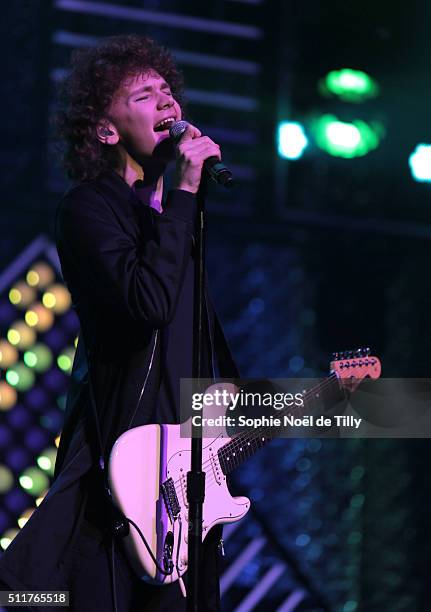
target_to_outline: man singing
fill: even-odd
[[[78,182],[61,200],[56,221],[57,243],[63,274],[82,328],[76,356],[53,485],[45,499],[0,560],[0,579],[6,588],[17,590],[70,590],[70,609],[76,612],[122,612],[150,610],[180,610],[186,607],[177,582],[161,587],[146,585],[134,572],[121,546],[113,543],[111,515],[104,486],[103,462],[106,467],[114,441],[127,429],[150,423],[179,423],[179,380],[192,377],[194,256],[193,251],[197,192],[205,159],[214,156],[220,158],[220,147],[190,124],[176,148],[169,137],[169,127],[182,117],[182,82],[170,55],[148,38],[132,35],[109,38],[98,47],[74,53],[71,73],[65,85],[66,103],[60,119],[61,133],[66,145],[65,161],[70,177]],[[237,376],[236,369],[211,303],[206,294],[203,376]],[[202,610],[219,610],[218,564],[220,529],[214,528],[205,540],[202,572],[204,599]],[[171,191],[164,190],[164,173],[171,158],[176,160]]]

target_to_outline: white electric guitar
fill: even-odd
[[[187,569],[188,535],[188,506],[186,482],[191,460],[191,438],[180,437],[180,425],[164,425],[152,424],[131,429],[119,437],[112,449],[109,467],[109,477],[112,496],[130,523],[130,532],[125,538],[125,545],[130,561],[141,578],[154,584],[168,584],[179,579]],[[232,497],[227,487],[226,476],[275,436],[273,430],[258,429],[238,434],[232,437],[222,434],[212,439],[204,437],[202,455],[203,470],[206,474],[203,513],[203,540],[214,525],[239,521],[250,509],[250,500],[245,497]],[[318,386],[306,392],[301,410],[303,415],[308,414],[313,401],[321,392],[333,386],[334,391],[347,388],[351,393],[366,376],[376,380],[382,371],[379,359],[369,355],[369,349],[337,353],[330,367],[331,375]],[[238,390],[233,384],[224,384],[231,391]],[[145,546],[142,535],[150,550]]]

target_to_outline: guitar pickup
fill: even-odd
[[[170,478],[163,483],[162,482],[161,488],[163,497],[166,507],[168,513],[172,521],[179,516],[181,510],[174,483],[173,479]]]

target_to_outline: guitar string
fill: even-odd
[[[251,450],[257,450],[261,447],[259,438],[271,428],[267,427],[263,427],[249,432],[242,432],[233,437],[223,446],[216,453],[224,459],[230,455],[232,456],[239,449],[243,447],[246,442],[248,446],[252,445]],[[335,372],[334,372],[314,389],[311,389],[304,394],[304,400],[306,401],[316,397],[316,394],[324,390],[335,382],[340,380]],[[211,467],[212,459],[211,458],[203,462],[202,467]],[[177,494],[177,484],[182,488],[181,477],[174,482],[174,486]],[[216,479],[211,470],[212,480],[207,480],[208,484],[212,484],[212,481]],[[265,442],[271,441],[273,437],[265,435]],[[226,446],[230,447],[228,452]],[[295,408],[290,410],[294,412]]]
[[[274,429],[268,426],[263,426],[258,429],[237,435],[236,437],[232,437],[231,442],[228,443],[220,449],[220,453],[223,458],[232,452],[238,450],[243,442],[247,442],[251,439],[255,444],[260,442],[259,438],[264,432],[267,439],[266,432],[269,430]],[[321,383],[315,387],[304,393],[304,403],[308,403],[310,404],[316,400],[319,393],[324,391],[335,382],[340,383],[340,379],[334,371],[332,374]],[[304,413],[305,406],[295,408],[291,407],[288,411],[288,409],[283,410],[280,414],[293,413]],[[352,378],[359,378],[357,377],[349,377],[349,381]],[[229,444],[229,450],[225,449]],[[366,377],[362,376],[360,380]],[[272,440],[272,436],[268,437]]]
[[[245,443],[250,446],[252,451],[258,450],[267,443],[276,437],[265,434],[273,428],[266,426],[253,431],[239,433],[223,446],[216,452],[224,459],[230,456],[234,456],[239,447],[241,453],[241,450]],[[316,394],[321,392],[336,382],[340,383],[340,379],[336,372],[334,372],[321,383],[304,394],[304,401],[312,400],[318,396]],[[208,473],[209,478],[206,482],[209,486],[215,482],[217,478],[213,470]],[[175,491],[178,495],[177,484],[182,488],[181,478],[174,482]],[[211,467],[212,459],[210,458],[204,462],[202,467]],[[240,455],[241,463],[245,455]],[[358,377],[351,376],[348,380]],[[367,376],[363,376],[359,379],[361,380]],[[225,448],[229,445],[229,451]],[[287,411],[286,408],[281,414]],[[262,436],[265,439],[258,439]],[[292,413],[296,409],[291,409]],[[233,466],[237,468],[239,464]]]
[[[252,444],[251,450],[258,450],[267,443],[274,439],[274,436],[265,435],[263,440],[264,444],[260,444],[261,440],[258,439],[263,432],[270,431],[270,427],[266,426],[259,429],[260,433],[257,435],[257,431],[243,432],[234,437],[217,451],[217,455],[221,455],[223,459],[230,454],[232,457],[238,448],[241,450],[245,442],[249,446]],[[329,386],[335,382],[340,383],[340,379],[334,371],[332,374],[316,387],[307,391],[304,395],[304,400],[315,398],[317,393],[323,391]],[[212,469],[208,474],[205,487],[209,487],[216,482],[218,478]],[[177,483],[181,489],[181,494],[185,493],[181,479],[178,479],[174,484],[175,491],[178,495]],[[212,460],[211,458],[203,463],[202,467],[211,466]],[[244,455],[239,455],[240,461],[236,466],[233,461],[234,469],[245,459]],[[363,380],[366,376],[362,376],[359,380]],[[351,376],[348,380],[358,377]],[[228,446],[231,448],[228,452],[226,448]],[[282,413],[287,411],[285,409]]]
[[[241,452],[245,445],[250,446],[252,451],[258,450],[277,436],[266,435],[274,428],[267,426],[254,430],[240,433],[230,439],[224,446],[220,448],[217,454],[221,455],[223,459],[226,457],[235,457],[237,449]],[[305,393],[304,398],[305,401],[310,400],[311,397],[316,397],[316,393],[322,391],[336,381],[337,377],[334,373],[317,387]],[[208,465],[213,468],[207,473],[206,485],[211,486],[218,478],[214,472],[211,458],[204,462],[203,467]],[[181,490],[183,486],[180,478],[175,484],[179,483]],[[244,459],[244,455],[238,455],[241,461]],[[225,448],[229,445],[229,451]],[[231,463],[235,464],[235,460]]]
[[[243,432],[233,437],[223,446],[217,452],[223,459],[230,455],[232,456],[237,450],[241,448],[246,444],[252,448],[249,450],[257,450],[262,447],[260,438],[264,432],[265,434],[265,442],[272,440],[274,436],[267,436],[266,432],[272,428],[266,427],[262,427],[256,430]],[[315,396],[318,391],[322,391],[333,383],[338,379],[335,373],[334,373],[317,387],[309,391],[303,396],[306,401],[312,396]],[[204,462],[202,467],[211,467],[212,459],[210,458]],[[178,483],[182,488],[181,478],[174,482],[175,488]],[[209,473],[215,479],[212,469]],[[225,448],[229,445],[229,451]]]
[[[258,450],[267,443],[274,439],[275,436],[265,435],[263,440],[264,444],[260,444],[261,440],[257,438],[256,433],[252,431],[242,433],[247,435],[238,434],[236,437],[232,437],[230,442],[227,442],[225,446],[219,448],[224,459],[226,445],[232,446],[231,450],[226,455],[235,455],[233,449],[242,448],[246,442],[248,445],[252,444],[251,451]],[[205,488],[208,488],[218,481],[219,477],[215,474],[211,459],[208,459],[203,465],[212,467],[211,471],[206,472],[207,477],[205,481]],[[306,393],[304,397],[309,396],[315,396],[318,390],[324,390],[329,384],[338,380],[336,376],[331,375],[320,387],[313,389]],[[179,483],[181,490],[181,495],[187,497],[187,486],[178,479],[175,484]],[[265,432],[270,431],[271,427],[261,427],[259,437]],[[236,466],[234,461],[232,463],[235,469],[245,459],[244,455],[239,456],[240,462]],[[175,490],[178,496],[179,493],[176,485]],[[237,440],[241,438],[240,442]],[[248,439],[252,441],[247,441]]]

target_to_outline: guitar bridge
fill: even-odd
[[[176,519],[180,513],[181,508],[178,499],[173,479],[170,478],[161,484],[161,489],[163,497],[166,507],[168,513],[172,521]]]

